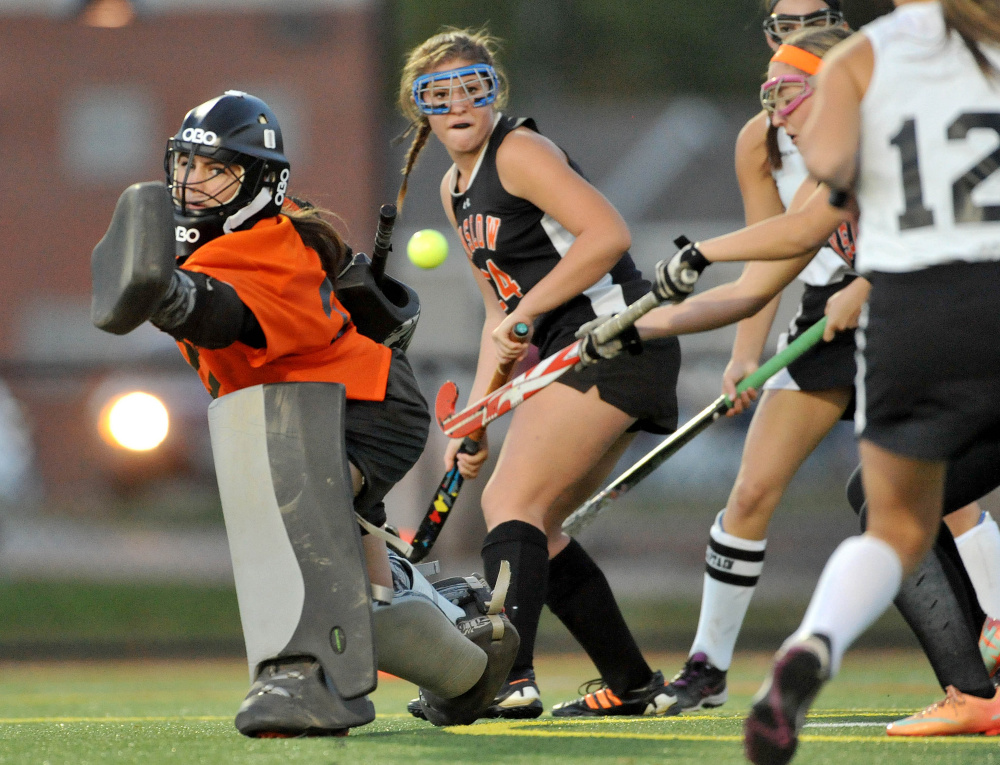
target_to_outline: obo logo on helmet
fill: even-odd
[[[212,131],[199,128],[187,128],[181,132],[181,140],[187,142],[210,146],[214,146],[218,144],[218,135]]]
[[[287,167],[281,171],[276,189],[274,201],[279,207],[283,204],[287,191],[288,181],[291,173]]]
[[[178,224],[175,228],[175,240],[179,242],[191,244],[198,242],[200,235],[200,231],[196,228],[189,228]]]

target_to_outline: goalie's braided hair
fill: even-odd
[[[497,77],[496,109],[502,109],[506,104],[508,89],[506,76],[496,60],[500,45],[499,40],[483,29],[477,31],[449,27],[411,50],[407,57],[401,76],[398,98],[398,105],[401,112],[410,121],[410,125],[400,138],[404,138],[412,132],[414,136],[407,153],[402,172],[403,178],[397,198],[396,206],[401,211],[408,186],[409,176],[431,133],[429,121],[412,100],[412,87],[415,79],[438,65],[452,60],[486,64],[494,67]]]

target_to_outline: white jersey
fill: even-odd
[[[906,272],[948,262],[1000,261],[1000,120],[1000,79],[988,82],[957,33],[947,35],[939,2],[908,3],[862,28],[874,51],[874,71],[861,105],[862,126],[859,177],[857,196],[861,212],[858,245],[859,271]],[[991,61],[1000,67],[1000,48],[980,46]]]
[[[808,172],[798,150],[782,128],[777,131],[777,141],[782,161],[781,169],[772,171],[772,177],[775,182],[782,203],[787,211],[798,189],[808,176]],[[828,246],[824,246],[801,272],[797,278],[808,285],[815,286],[824,286],[841,281],[848,274],[853,273],[843,258]]]

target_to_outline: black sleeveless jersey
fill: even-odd
[[[557,221],[527,200],[511,195],[501,185],[496,166],[496,156],[501,143],[512,130],[522,126],[538,132],[533,120],[512,118],[500,115],[489,140],[474,169],[464,193],[459,194],[455,187],[455,168],[451,170],[451,203],[466,254],[492,285],[505,312],[513,311],[520,299],[556,265],[574,241],[574,237]],[[618,312],[650,290],[650,283],[644,279],[626,250],[611,271],[581,294],[537,319],[533,339],[534,343],[552,353],[559,347],[546,347],[549,340],[561,339],[561,346],[572,340],[572,330],[598,316]],[[577,165],[567,157],[572,170],[585,177]]]

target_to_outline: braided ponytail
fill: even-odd
[[[420,152],[426,144],[431,134],[431,130],[428,120],[423,120],[416,128],[413,140],[407,152],[402,173],[403,179],[397,197],[396,204],[397,210],[401,210],[407,192],[409,176],[415,164]]]

